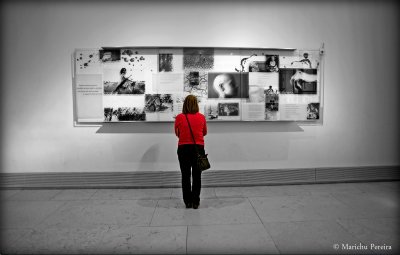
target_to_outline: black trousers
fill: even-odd
[[[182,185],[183,199],[185,204],[191,203],[195,204],[199,204],[200,200],[201,182],[201,170],[197,169],[196,162],[196,150],[195,146],[196,146],[200,154],[204,155],[205,151],[204,150],[204,146],[200,145],[188,144],[183,145],[179,145],[177,152],[181,171],[182,177]],[[191,176],[192,178],[192,185],[191,182]]]

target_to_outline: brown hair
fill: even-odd
[[[197,99],[196,97],[192,95],[189,95],[185,98],[182,111],[183,114],[193,113],[192,114],[199,112],[199,108],[198,104]]]

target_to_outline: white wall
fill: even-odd
[[[399,10],[395,2],[385,1],[268,1],[93,1],[58,1],[9,1],[1,3],[1,51],[2,167],[2,172],[135,171],[179,170],[176,153],[177,138],[172,133],[172,123],[115,124],[102,127],[74,127],[71,68],[71,55],[75,48],[97,48],[103,46],[173,46],[286,47],[316,49],[325,41],[325,77],[324,124],[320,126],[297,126],[292,123],[210,123],[205,145],[215,170],[291,168],[337,166],[399,165],[399,87],[398,78],[399,34],[398,30]]]

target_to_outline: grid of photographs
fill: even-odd
[[[104,117],[104,122],[143,121],[172,121],[181,110],[184,98],[190,94],[195,95],[198,99],[201,113],[210,121],[314,121],[320,119],[321,107],[320,60],[319,50],[275,50],[255,49],[174,47],[170,48],[140,47],[142,48],[103,48],[99,50],[76,50],[75,55],[75,65],[76,75],[85,74],[102,75],[102,97]]]

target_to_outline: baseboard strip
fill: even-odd
[[[202,187],[241,186],[271,185],[294,184],[326,183],[341,182],[377,181],[400,180],[400,166],[362,166],[358,167],[336,167],[289,169],[267,169],[245,170],[209,170],[202,173]],[[143,171],[139,172],[77,172],[49,173],[0,173],[0,188],[4,189],[23,188],[44,188],[53,189],[86,188],[160,188],[181,187],[181,176],[180,171]]]

